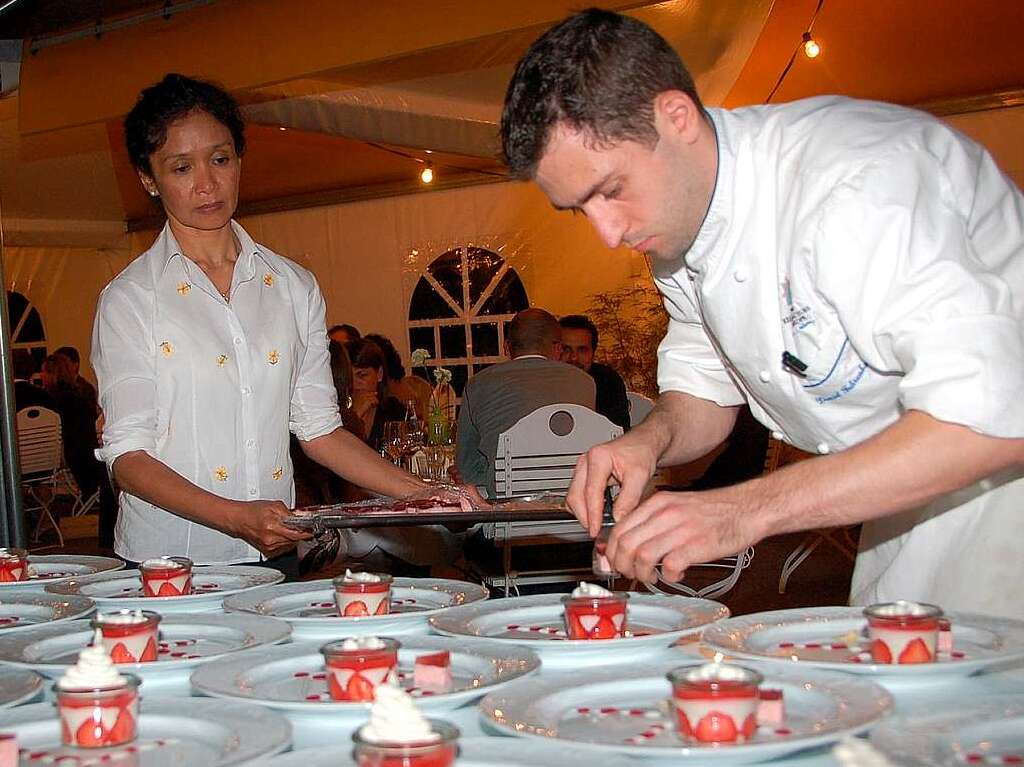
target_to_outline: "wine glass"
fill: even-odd
[[[403,421],[386,421],[383,426],[381,445],[382,452],[394,465],[399,465],[405,451],[406,441],[406,423]]]

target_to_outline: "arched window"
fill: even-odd
[[[39,312],[23,294],[8,290],[7,295],[9,323],[12,341],[12,354],[28,354],[33,358],[35,370],[40,370],[47,353],[47,347],[43,323]]]
[[[470,246],[451,249],[434,259],[419,279],[411,296],[408,317],[409,349],[425,348],[431,356],[426,365],[431,368],[442,366],[452,371],[452,386],[460,397],[466,382],[471,376],[495,362],[504,361],[504,336],[506,323],[519,311],[529,306],[526,290],[515,270],[498,253],[479,247]]]

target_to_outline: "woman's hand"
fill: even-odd
[[[265,557],[270,558],[283,554],[295,547],[299,541],[311,538],[310,534],[285,526],[283,520],[289,513],[288,508],[280,501],[259,500],[250,502],[238,502],[227,526],[229,534],[242,539],[260,551]]]
[[[365,421],[367,413],[379,405],[379,396],[375,389],[370,391],[354,391],[352,397],[353,402],[352,408],[357,415]]]

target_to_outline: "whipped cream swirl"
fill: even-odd
[[[96,629],[92,645],[85,648],[80,652],[77,664],[68,668],[57,684],[59,688],[64,690],[81,689],[112,688],[123,684],[128,680],[118,672],[104,646],[101,631]]]
[[[375,636],[362,636],[345,639],[342,643],[342,650],[346,651],[363,650],[377,650],[382,649],[386,646],[385,642]]]
[[[369,722],[360,729],[360,736],[367,741],[375,743],[422,743],[439,741],[441,736],[432,730],[429,722],[416,707],[410,695],[396,686],[384,683],[375,689],[375,701],[371,708]]]
[[[151,569],[157,569],[161,568],[166,569],[178,569],[182,567],[182,562],[177,562],[167,557],[159,557],[145,560],[141,565],[142,568]]]
[[[97,621],[104,624],[117,625],[130,625],[144,623],[148,620],[143,610],[124,610],[117,612],[97,614]]]
[[[344,580],[363,583],[377,583],[382,581],[381,577],[377,574],[365,572],[357,572],[353,573],[350,569],[346,569]]]
[[[571,595],[573,598],[588,597],[606,597],[615,596],[612,592],[598,585],[585,582],[580,582],[578,587],[574,589]]]

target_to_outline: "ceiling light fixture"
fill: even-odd
[[[821,51],[820,45],[814,40],[810,32],[804,32],[802,37],[804,54],[809,58],[813,59],[820,55]]]
[[[812,33],[814,24],[820,13],[824,4],[824,0],[818,0],[815,10],[805,30],[801,36],[801,40],[794,50],[781,74],[765,100],[765,103],[770,103],[793,66],[801,49],[809,59],[816,59],[821,53],[821,45],[813,39]]]
[[[431,184],[434,179],[434,172],[430,163],[427,163],[426,167],[421,171],[420,175],[420,179],[423,184]]]

